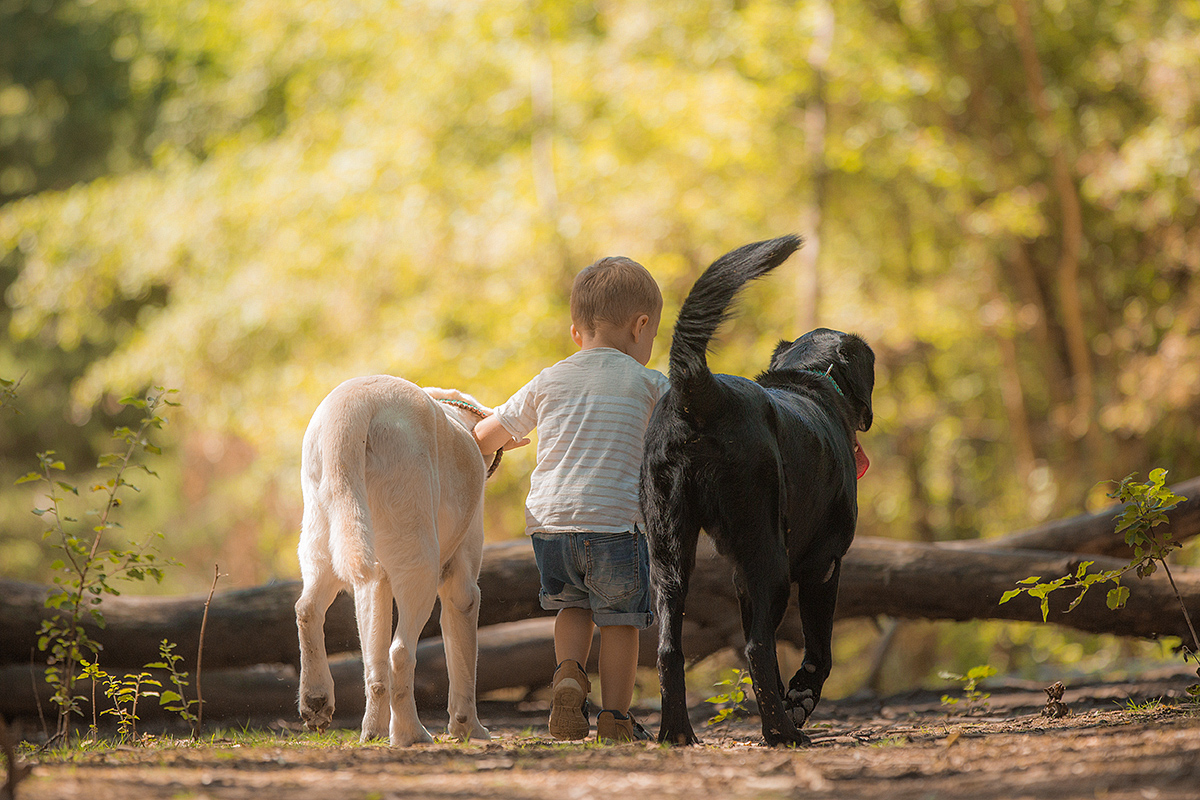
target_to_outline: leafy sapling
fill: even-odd
[[[158,695],[160,705],[168,711],[178,714],[185,721],[192,724],[196,722],[197,716],[192,710],[192,706],[198,704],[198,700],[187,701],[184,696],[189,672],[179,670],[179,664],[184,658],[174,652],[176,645],[165,639],[160,644],[160,653],[161,661],[146,664],[145,669],[161,669],[167,671],[172,689],[163,688]]]
[[[1024,593],[1039,599],[1044,622],[1048,618],[1050,594],[1061,589],[1077,590],[1077,594],[1067,608],[1068,612],[1075,609],[1092,586],[1108,583],[1113,585],[1106,598],[1108,608],[1116,610],[1124,607],[1130,596],[1129,588],[1121,585],[1122,577],[1133,570],[1140,579],[1152,575],[1161,567],[1166,575],[1179,604],[1192,639],[1192,646],[1183,645],[1184,657],[1200,663],[1200,639],[1185,603],[1176,585],[1168,563],[1168,556],[1182,545],[1174,539],[1169,529],[1154,530],[1168,520],[1167,514],[1184,499],[1165,486],[1167,470],[1159,468],[1152,471],[1147,482],[1136,481],[1136,474],[1127,475],[1108,496],[1127,505],[1116,521],[1115,532],[1124,534],[1124,540],[1133,550],[1133,558],[1123,567],[1091,573],[1087,571],[1095,562],[1083,561],[1074,573],[1044,582],[1040,576],[1032,576],[1018,582],[1018,588],[1003,593],[1000,603],[1005,603]],[[1188,692],[1193,698],[1200,698],[1200,685],[1189,687]]]
[[[113,705],[101,711],[101,715],[110,715],[117,718],[119,738],[124,742],[131,742],[137,739],[138,705],[140,700],[145,697],[159,697],[162,684],[148,672],[144,671],[118,676],[102,673],[104,682],[104,692]]]
[[[149,437],[166,423],[158,413],[163,407],[179,405],[166,398],[172,392],[160,388],[144,399],[126,397],[121,403],[142,410],[142,420],[138,428],[118,427],[113,434],[123,447],[100,458],[98,468],[111,471],[108,479],[89,488],[100,496],[98,507],[87,512],[94,520],[89,524],[72,515],[67,506],[67,495],[80,496],[79,488],[55,476],[67,467],[51,450],[38,454],[40,470],[27,474],[16,483],[41,482],[48,486],[47,507],[33,509],[48,525],[44,535],[63,556],[53,562],[55,587],[45,604],[56,612],[44,621],[39,633],[39,648],[48,658],[47,681],[53,688],[52,702],[60,709],[56,736],[67,735],[71,715],[81,713],[82,696],[77,693],[77,682],[84,664],[94,662],[101,646],[89,635],[86,620],[101,628],[105,625],[100,605],[103,596],[120,594],[113,581],[154,579],[161,582],[164,567],[177,563],[170,559],[160,559],[154,542],[163,536],[156,533],[141,544],[124,549],[107,547],[107,533],[121,527],[116,518],[125,490],[140,491],[128,478],[136,469],[154,477],[155,473],[140,461],[142,454],[160,455],[161,451]]]
[[[977,710],[984,711],[989,708],[988,700],[990,693],[982,691],[979,686],[983,680],[996,674],[997,670],[989,665],[980,665],[972,668],[964,675],[944,671],[939,673],[940,678],[961,683],[963,688],[963,698],[952,697],[948,694],[942,696],[941,703],[947,706],[956,706],[962,699],[966,704],[966,711],[968,715]]]
[[[725,679],[717,682],[714,686],[729,686],[729,690],[704,700],[716,708],[717,712],[706,724],[712,727],[736,716],[745,716],[750,713],[746,704],[747,700],[747,690],[752,687],[752,677],[749,671],[735,668],[728,673]]]

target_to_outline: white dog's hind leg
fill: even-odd
[[[364,743],[374,738],[389,737],[390,705],[390,670],[388,654],[392,617],[392,593],[386,574],[380,569],[370,582],[356,586],[354,592],[355,608],[364,665],[365,711],[362,724],[361,739]]]
[[[441,624],[449,682],[448,712],[449,718],[448,732],[462,741],[470,739],[490,739],[490,732],[478,721],[476,705],[477,633],[480,599],[480,593],[477,582],[480,565],[482,534],[477,544],[465,543],[448,565],[439,593],[441,600]]]
[[[414,554],[413,563],[401,573],[390,574],[398,612],[398,622],[389,653],[391,672],[390,699],[391,703],[390,744],[394,747],[401,747],[416,743],[428,743],[434,741],[418,718],[414,693],[414,676],[417,644],[420,633],[430,615],[436,595],[438,572],[435,559]],[[435,541],[433,536],[421,537],[427,541]]]
[[[310,563],[305,565],[303,590],[295,606],[300,650],[300,672],[299,711],[308,729],[322,731],[328,727],[334,715],[334,685],[328,662],[323,629],[327,610],[342,587],[327,565],[320,567]]]

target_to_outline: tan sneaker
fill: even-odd
[[[590,683],[586,674],[581,665],[573,660],[566,660],[558,665],[552,680],[553,693],[549,727],[551,735],[557,740],[580,740],[586,738],[591,730],[587,712],[587,698],[590,691]]]
[[[597,741],[614,743],[642,741],[653,741],[652,735],[633,718],[632,714],[624,715],[619,712],[610,710],[602,710],[597,716]]]

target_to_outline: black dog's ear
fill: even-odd
[[[791,348],[795,343],[785,339],[781,339],[776,346],[769,362],[769,369],[777,369],[780,367],[779,360],[782,354]]]
[[[862,338],[848,333],[838,345],[838,362],[841,368],[839,372],[844,376],[846,393],[859,410],[860,418],[858,428],[862,431],[869,430],[873,422],[872,395],[874,383],[874,353]]]

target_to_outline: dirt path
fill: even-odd
[[[809,730],[815,746],[801,750],[776,750],[762,746],[756,719],[745,719],[718,730],[700,729],[705,745],[681,750],[648,745],[602,747],[592,743],[558,744],[545,737],[543,708],[485,703],[480,710],[496,738],[488,744],[446,742],[394,751],[381,745],[359,746],[352,730],[337,731],[321,740],[280,728],[249,743],[246,737],[197,745],[169,739],[154,747],[121,748],[64,758],[43,758],[17,793],[19,800],[70,799],[209,798],[259,800],[391,798],[500,798],[504,800],[586,800],[590,798],[847,798],[1013,800],[1020,798],[1072,799],[1195,800],[1200,797],[1200,708],[1144,701],[1160,694],[1153,685],[1103,687],[1066,694],[1074,713],[1056,721],[1037,714],[1046,696],[1037,690],[994,693],[986,716],[949,716],[934,695],[916,695],[879,702],[823,704]],[[1137,711],[1122,707],[1130,697],[1143,704]],[[648,709],[641,715],[652,728],[657,721]]]

